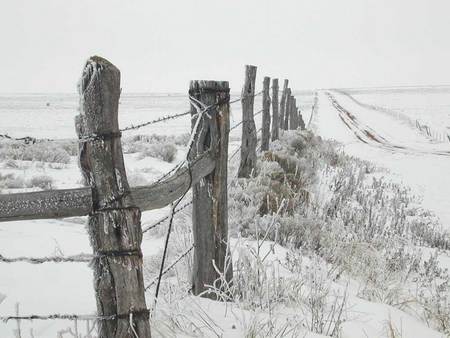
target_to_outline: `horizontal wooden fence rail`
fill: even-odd
[[[93,210],[93,206],[92,191],[91,187],[70,189],[42,191],[25,193],[5,194],[0,194],[0,222],[21,220],[44,219],[83,216],[89,215]],[[147,186],[135,187],[131,188],[131,193],[137,206],[143,211],[148,210],[158,209],[168,205],[181,196],[190,186],[190,179],[188,168],[183,167],[171,176],[159,182]],[[193,184],[200,182],[201,179],[213,171],[216,163],[213,157],[209,152],[205,152],[191,163],[192,180]]]
[[[240,156],[236,179],[250,177],[257,173],[257,152],[270,151],[270,141],[276,141],[281,134],[306,128],[288,79],[284,80],[280,102],[278,79],[274,79],[270,88],[270,77],[264,77],[262,91],[255,93],[256,67],[247,65],[241,97],[230,102],[230,89],[227,81],[192,81],[189,90],[190,111],[158,118],[147,122],[119,129],[118,118],[120,91],[120,71],[106,59],[94,56],[86,62],[80,83],[80,113],[76,119],[79,148],[79,165],[88,187],[9,194],[0,194],[0,222],[25,220],[88,216],[88,230],[94,254],[63,257],[5,257],[0,254],[0,263],[26,262],[37,264],[48,262],[92,262],[97,308],[97,314],[88,318],[99,319],[98,336],[116,338],[150,338],[149,311],[146,304],[145,291],[156,284],[154,311],[162,277],[193,250],[192,294],[217,299],[217,295],[209,290],[209,285],[214,285],[226,293],[233,279],[233,269],[228,240],[228,163],[240,151]],[[191,115],[191,136],[186,157],[180,164],[150,185],[129,188],[126,176],[121,140],[121,133],[187,115]],[[164,251],[158,277],[144,288],[141,247],[142,234],[168,220]],[[164,267],[174,215],[192,204],[193,244],[169,266]],[[172,203],[170,214],[153,224],[145,226],[141,223],[141,212],[164,207]],[[228,157],[229,133],[241,124],[242,128],[241,146]],[[0,319],[38,319],[42,320],[65,319],[76,320],[89,317],[76,315],[21,316],[17,315]],[[242,121],[230,127],[230,105],[240,102],[242,106]],[[14,138],[0,134],[0,138],[29,144],[46,141],[31,137]],[[262,109],[254,113],[255,97],[262,94]],[[192,188],[192,200],[182,206],[177,206]],[[262,113],[262,127],[257,130],[254,118]],[[312,113],[317,106],[316,94]]]

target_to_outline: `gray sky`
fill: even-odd
[[[294,89],[333,87],[450,84],[450,22],[448,18],[450,6],[449,0],[310,0],[306,1],[260,0],[171,0],[1,0],[0,23],[0,92],[74,92],[84,60],[90,55],[97,54],[107,58],[122,70],[122,87],[125,92],[170,91],[186,91],[190,79],[229,80],[233,91],[239,91],[243,81],[243,65],[250,64],[258,65],[258,82],[264,75],[290,79]]]

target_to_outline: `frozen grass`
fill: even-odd
[[[439,267],[437,253],[427,258],[419,248],[424,246],[438,250],[450,250],[450,238],[448,233],[442,230],[434,216],[418,207],[418,199],[405,187],[388,181],[369,163],[347,156],[339,151],[337,145],[320,139],[307,132],[291,132],[286,134],[280,143],[274,143],[272,152],[267,152],[259,165],[257,175],[251,179],[239,181],[230,191],[230,222],[234,233],[257,239],[268,238],[288,248],[301,250],[305,254],[319,257],[332,266],[330,278],[336,281],[346,276],[359,281],[358,297],[391,305],[413,314],[417,315],[430,326],[446,334],[450,333],[450,308],[448,296],[450,292],[450,278],[447,271]],[[285,200],[285,206],[276,216],[276,230],[267,232],[273,226],[272,216]]]
[[[17,189],[22,189],[26,188],[29,189],[34,188],[38,188],[44,190],[48,190],[53,188],[54,181],[53,178],[47,175],[39,175],[35,176],[28,180],[24,179],[20,176],[15,175],[11,173],[4,175],[0,174],[0,191],[4,190]]]
[[[124,152],[127,153],[139,153],[138,158],[152,157],[157,158],[170,163],[173,162],[176,157],[177,151],[176,145],[186,145],[186,134],[178,136],[142,135],[138,135],[124,140],[123,144]]]
[[[0,160],[6,160],[35,161],[53,163],[61,163],[66,164],[70,162],[70,157],[76,154],[75,146],[69,141],[65,142],[42,142],[27,145],[22,142],[0,142]]]

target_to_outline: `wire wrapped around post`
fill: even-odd
[[[216,299],[216,295],[208,292],[207,285],[212,285],[219,277],[219,273],[224,275],[229,283],[232,279],[232,266],[227,258],[229,253],[228,236],[228,198],[227,189],[228,155],[228,141],[230,125],[229,90],[228,82],[222,81],[191,81],[189,95],[202,104],[208,106],[215,105],[208,111],[208,116],[201,121],[200,129],[196,136],[191,156],[194,158],[204,152],[209,150],[215,155],[216,163],[215,170],[210,174],[204,177],[202,181],[192,187],[193,193],[193,209],[192,214],[194,245],[194,256],[192,288],[193,294]],[[196,108],[191,103],[191,109],[193,116],[196,112]],[[195,117],[192,121],[193,127],[197,121]]]

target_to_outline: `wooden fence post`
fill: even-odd
[[[278,79],[273,79],[272,82],[272,141],[278,140],[279,136],[279,129],[280,125],[279,118],[279,111],[278,92],[279,90]]]
[[[290,114],[291,114],[291,106],[292,102],[291,97],[291,89],[287,87],[286,94],[285,115],[284,120],[283,130],[288,130]]]
[[[248,178],[254,172],[256,165],[256,155],[257,135],[254,117],[254,105],[255,85],[257,66],[246,65],[245,70],[245,79],[242,94],[242,136],[240,165],[238,171],[238,177],[242,178],[243,177]]]
[[[283,90],[280,103],[280,129],[285,129],[284,127],[285,123],[284,121],[285,117],[286,101],[288,86],[289,80],[287,79],[284,80]]]
[[[76,127],[80,142],[80,168],[86,181],[92,188],[94,212],[89,216],[88,225],[89,235],[95,258],[93,262],[94,280],[98,316],[116,316],[111,320],[100,320],[98,325],[99,337],[118,338],[135,338],[136,334],[141,338],[151,338],[148,312],[145,301],[141,251],[142,233],[140,220],[141,212],[135,205],[129,189],[124,164],[118,124],[118,106],[120,94],[120,71],[106,59],[95,56],[86,61],[79,87],[80,99],[80,114],[76,119]]]
[[[290,119],[289,124],[290,130],[293,130],[297,129],[297,125],[296,116],[297,112],[296,101],[294,97],[292,96],[289,98],[291,99],[290,112]]]
[[[206,105],[215,105],[206,112],[211,118],[206,116],[200,121],[199,130],[196,136],[190,155],[191,159],[210,149],[216,160],[215,170],[203,178],[202,182],[193,185],[193,211],[192,215],[194,244],[193,293],[198,295],[207,290],[207,285],[212,285],[220,277],[213,265],[223,274],[227,283],[232,281],[232,263],[229,255],[228,232],[227,172],[228,168],[228,137],[230,125],[229,109],[229,82],[207,81],[191,81],[188,94]],[[207,292],[202,295],[209,298],[216,299],[216,294]],[[191,115],[197,114],[195,108],[191,105]],[[222,284],[216,284],[217,287],[227,291]],[[195,124],[197,119],[193,118],[192,128]]]
[[[261,147],[261,151],[269,151],[270,131],[270,125],[271,121],[270,114],[270,106],[271,102],[270,95],[270,77],[264,77],[263,84],[262,108],[262,128]]]
[[[305,123],[303,119],[303,117],[301,113],[301,112],[300,108],[298,111],[299,121],[299,126],[301,130],[305,130]]]

